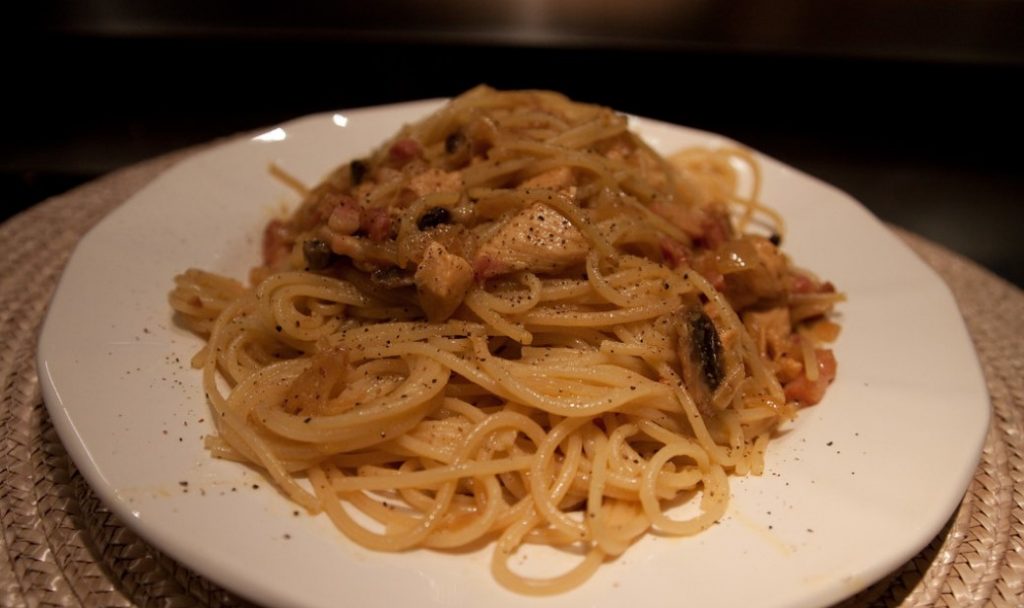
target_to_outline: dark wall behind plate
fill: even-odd
[[[455,94],[482,81],[501,88],[532,87],[559,89],[573,97],[664,120],[724,133],[834,184],[854,195],[881,217],[944,244],[984,264],[1019,285],[1024,284],[1024,183],[1019,146],[1024,130],[1019,84],[1024,74],[1024,3],[1011,0],[866,1],[825,3],[749,0],[733,3],[640,0],[634,4],[520,1],[481,3],[445,0],[430,3],[389,0],[382,3],[287,3],[114,2],[42,3],[4,21],[7,86],[2,97],[7,121],[0,143],[0,215],[6,216],[55,193],[109,171],[170,150],[317,111]]]

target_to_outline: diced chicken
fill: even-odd
[[[762,355],[772,357],[777,356],[786,350],[792,330],[790,321],[788,307],[781,306],[763,311],[748,311],[743,314],[743,322],[748,331],[758,344]]]
[[[550,273],[565,269],[583,261],[587,253],[587,241],[568,219],[549,207],[538,203],[510,218],[478,251],[474,263],[477,278],[481,280],[507,273],[524,270],[540,273]]]
[[[731,304],[739,310],[757,303],[771,302],[782,298],[786,292],[786,260],[779,250],[768,239],[754,236],[747,236],[728,242],[719,251],[719,266],[725,276],[725,293]],[[732,269],[721,269],[730,265]]]
[[[781,306],[763,311],[748,311],[743,314],[743,323],[755,341],[762,356],[771,361],[775,374],[782,383],[790,382],[803,373],[803,361],[799,339],[792,331],[788,307]]]
[[[698,250],[690,262],[691,267],[712,285],[717,291],[723,291],[726,286],[725,276],[719,271],[716,257],[713,251],[705,250]]]
[[[414,276],[421,306],[431,322],[440,322],[446,320],[460,305],[473,280],[473,269],[465,259],[449,253],[440,243],[432,242],[427,248]]]
[[[812,382],[805,373],[785,384],[784,389],[785,395],[788,400],[797,402],[802,405],[807,406],[816,404],[820,401],[829,385],[835,379],[837,368],[836,360],[831,350],[825,349],[816,349],[815,354],[818,364],[818,378]]]
[[[457,192],[463,189],[462,173],[457,171],[448,172],[435,168],[430,168],[416,175],[410,179],[407,189],[417,198],[439,192]]]

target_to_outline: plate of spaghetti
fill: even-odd
[[[498,91],[482,85],[456,97],[310,116],[200,152],[163,174],[85,236],[60,281],[40,339],[40,374],[46,403],[69,454],[100,497],[137,533],[196,572],[259,604],[301,606],[417,604],[435,606],[594,604],[824,606],[856,593],[912,557],[932,539],[956,508],[977,464],[988,421],[988,397],[976,358],[955,304],[942,282],[857,202],[822,182],[720,136],[619,113],[546,91]]]

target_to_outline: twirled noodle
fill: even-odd
[[[252,463],[264,470],[281,491],[313,513],[324,511],[345,535],[368,548],[394,552],[419,547],[449,549],[493,539],[492,571],[501,585],[525,594],[559,593],[584,582],[603,562],[621,554],[649,530],[680,536],[696,534],[718,520],[728,507],[728,475],[761,474],[765,449],[775,429],[802,406],[816,403],[835,374],[835,358],[818,344],[839,328],[824,318],[843,296],[811,274],[794,267],[778,248],[783,220],[758,200],[761,176],[755,156],[743,149],[691,149],[663,159],[628,129],[628,119],[605,108],[575,103],[553,92],[499,92],[479,86],[400,133],[366,158],[342,165],[311,191],[276,167],[272,170],[306,197],[292,216],[267,225],[263,265],[252,270],[252,288],[193,268],[178,277],[170,300],[182,324],[208,340],[195,358],[218,428],[206,443],[213,455]],[[583,558],[560,574],[539,580],[516,572],[509,559],[526,542],[569,548]],[[678,519],[664,509],[691,495],[699,508],[690,519]],[[752,172],[752,188],[741,193],[740,166]]]

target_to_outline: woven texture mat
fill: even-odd
[[[189,152],[183,151],[125,169],[38,205],[0,226],[0,523],[0,607],[73,606],[102,607],[153,606],[181,607],[241,605],[240,601],[160,554],[121,525],[97,499],[74,469],[52,427],[41,400],[35,364],[35,352],[39,326],[59,275],[79,238],[103,216]],[[1024,606],[1024,337],[1024,292],[970,262],[918,237],[900,232],[899,236],[944,278],[956,297],[980,357],[995,411],[980,466],[960,507],[937,538],[912,561],[842,606]]]

